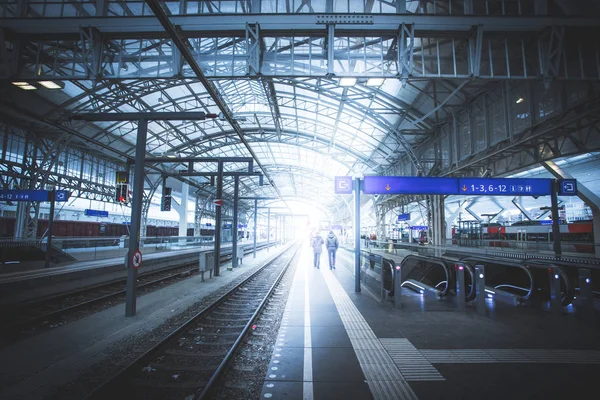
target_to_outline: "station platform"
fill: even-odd
[[[453,304],[402,291],[404,308],[396,310],[391,302],[380,303],[375,295],[364,289],[359,293],[354,292],[353,255],[344,251],[338,251],[337,269],[330,271],[323,254],[319,271],[313,268],[310,247],[305,246],[301,256],[261,394],[261,399],[532,399],[588,398],[599,390],[597,380],[600,375],[600,330],[597,325],[577,319],[572,315],[554,315],[539,309],[495,305],[486,316],[478,315],[472,308],[460,313]]]

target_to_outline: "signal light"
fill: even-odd
[[[171,205],[172,195],[171,197],[172,188],[167,187],[163,187],[163,191],[161,201],[161,211],[170,211],[171,209]]]
[[[129,200],[129,195],[128,184],[126,183],[118,183],[116,188],[116,192],[115,201],[118,203],[127,203]]]

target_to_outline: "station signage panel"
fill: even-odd
[[[104,217],[108,217],[109,215],[108,211],[95,210],[91,209],[85,209],[84,211],[84,215],[89,216]]]
[[[405,221],[409,221],[411,218],[411,214],[409,213],[405,213],[398,215],[398,222]]]
[[[382,176],[365,176],[363,179],[363,193],[368,194],[401,194],[448,195],[457,194],[458,183],[457,178],[429,177]]]
[[[471,195],[475,194],[478,195],[534,196],[539,196],[550,195],[552,192],[552,179],[516,178],[459,178],[458,182],[460,194]]]
[[[0,201],[42,201],[44,202],[49,201],[50,195],[50,191],[44,190],[0,190]],[[70,196],[70,192],[63,190],[57,190],[55,193],[55,202],[67,202]]]
[[[336,176],[334,179],[335,190],[335,194],[352,194],[353,190],[353,180],[351,176]]]
[[[575,196],[578,194],[577,187],[577,181],[574,179],[563,179],[559,180],[559,193],[557,193],[561,196]]]
[[[462,178],[428,177],[382,176],[364,176],[363,181],[363,193],[368,194],[410,194],[433,195],[457,195],[516,196],[543,196],[552,194],[552,179],[524,178]],[[573,186],[566,185],[566,189],[573,190]]]

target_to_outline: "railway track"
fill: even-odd
[[[122,302],[125,297],[125,280],[120,280],[108,283],[97,285],[73,292],[50,298],[43,301],[24,305],[13,309],[6,309],[2,310],[3,324],[0,333],[3,340],[10,341],[28,334],[38,333],[78,319],[89,314]],[[185,264],[185,265],[152,272],[139,276],[137,287],[140,295],[162,287],[166,284],[171,284],[194,275],[198,272],[197,264]]]
[[[76,291],[45,299],[39,302],[23,304],[23,305],[6,308],[0,311],[3,322],[0,332],[0,339],[6,343],[48,330],[79,319],[96,312],[123,302],[126,294],[126,278],[87,287]],[[168,284],[172,284],[188,278],[198,273],[198,263],[188,263],[183,265],[150,272],[139,276],[137,285],[138,295],[142,295],[161,288]],[[222,255],[221,264],[231,259],[231,253]]]
[[[141,356],[88,396],[86,400],[114,398],[143,399],[184,399],[188,400],[208,398],[248,332],[252,330],[255,321],[285,273],[294,260],[300,246],[297,245],[274,259],[179,327]]]

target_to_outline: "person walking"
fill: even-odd
[[[314,260],[314,266],[315,268],[320,269],[320,259],[322,251],[322,247],[324,243],[324,241],[319,232],[317,232],[313,239],[311,243],[312,248],[313,246]]]
[[[331,229],[326,239],[326,246],[328,253],[328,257],[330,270],[335,269],[336,257],[336,252],[339,246],[339,242],[337,237]]]

